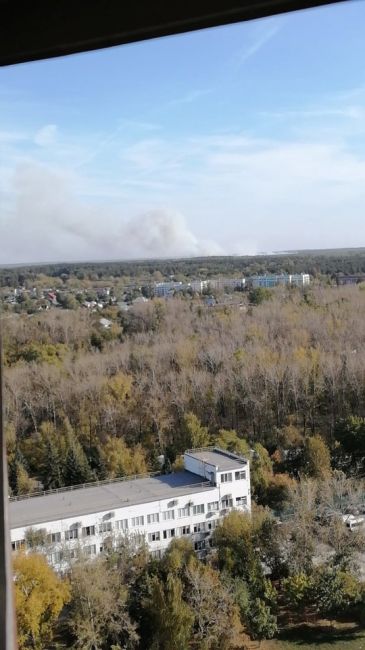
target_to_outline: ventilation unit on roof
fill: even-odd
[[[107,513],[102,517],[103,521],[111,519],[116,516],[114,511],[112,512]]]

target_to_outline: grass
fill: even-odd
[[[271,641],[266,641],[261,644],[260,650],[365,650],[365,629],[359,627],[354,624],[336,622],[333,624],[329,621],[322,621],[314,625],[303,625],[299,627],[291,628],[282,631],[278,639]]]

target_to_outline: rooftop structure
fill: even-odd
[[[217,472],[239,469],[243,464],[248,462],[241,457],[231,452],[221,450],[217,448],[202,448],[195,450],[189,450],[185,452],[185,459],[189,458],[197,460],[204,464],[210,465],[215,467]]]

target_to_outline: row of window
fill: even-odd
[[[53,564],[58,564],[62,563],[64,559],[75,559],[77,555],[77,549],[71,549],[66,553],[62,550],[52,552],[52,553],[47,556],[50,563]],[[83,547],[83,552],[87,555],[96,555],[97,550],[96,549],[96,544],[91,544],[93,545],[88,545]]]
[[[207,532],[214,530],[218,524],[218,520],[214,520],[210,522],[202,522],[194,524],[193,526],[187,525],[173,529],[152,532],[148,534],[148,542],[155,542],[171,538],[176,536],[180,536],[189,535],[194,533],[198,533]]]
[[[194,543],[194,547],[196,551],[206,551],[207,547],[207,544],[205,540],[199,540]],[[151,551],[151,557],[157,559],[161,559],[163,554],[163,550],[154,550],[156,551]],[[208,540],[208,549],[210,545],[211,547],[211,540]]]
[[[234,474],[231,472],[225,473],[221,474],[221,482],[223,483],[228,482],[232,482],[233,478],[232,479],[233,475]],[[245,470],[235,471],[235,480],[245,480],[246,478],[246,472]]]
[[[65,531],[65,540],[67,541],[90,537],[95,535],[97,531],[96,524],[80,528],[73,528]],[[109,521],[99,524],[98,533],[106,533],[116,530],[125,531],[129,529],[128,519],[123,519],[113,522]],[[160,519],[160,513],[153,513],[146,516],[140,516],[132,517],[130,521],[132,527],[143,527],[146,519],[147,524],[159,523]],[[188,505],[183,508],[178,509],[178,518],[188,517],[194,515],[205,514],[205,504]],[[61,532],[55,532],[47,535],[47,542],[53,544],[61,542]],[[221,499],[221,508],[225,509],[233,507],[233,499],[230,495]],[[207,504],[207,513],[213,513],[219,511],[219,501],[215,501]],[[175,520],[175,510],[169,510],[162,513],[163,520]],[[235,502],[236,507],[247,505],[247,496],[236,497]],[[13,550],[17,550],[21,547],[25,545],[25,540],[19,540],[12,543]],[[190,526],[183,526],[180,530],[185,530]],[[183,535],[189,533],[179,533]]]

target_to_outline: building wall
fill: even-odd
[[[238,279],[234,278],[219,278],[215,279],[211,279],[207,282],[210,289],[223,290],[227,288],[232,288],[230,289],[239,288],[243,288],[245,285],[245,278]]]
[[[247,481],[236,481],[232,488],[226,483],[223,490],[221,485],[204,491],[198,489],[193,495],[189,495],[141,504],[54,521],[50,521],[32,526],[11,529],[11,539],[13,547],[18,547],[25,538],[27,529],[44,530],[47,535],[60,534],[60,540],[48,543],[45,551],[51,564],[58,570],[66,568],[70,557],[80,549],[94,557],[101,552],[106,541],[111,538],[113,545],[118,544],[118,537],[126,534],[133,538],[139,535],[146,541],[151,552],[159,555],[164,552],[173,538],[187,536],[195,543],[208,540],[218,520],[234,507],[242,511],[248,511],[250,507],[250,497]],[[232,494],[232,505],[227,506],[224,500],[227,490]],[[246,504],[236,506],[235,497],[245,497]],[[94,534],[87,535],[85,528],[95,527]],[[61,551],[65,557],[63,561],[56,555]],[[70,535],[77,535],[77,539],[66,539]],[[150,535],[155,533],[156,541]],[[205,548],[195,548],[201,551]],[[186,527],[190,527],[188,533]],[[207,504],[218,504],[213,506]]]
[[[72,559],[81,551],[91,556],[96,556],[102,551],[105,544],[117,545],[119,538],[126,535],[137,543],[145,540],[151,553],[158,557],[162,555],[174,537],[190,537],[198,553],[203,554],[208,550],[210,537],[219,520],[234,509],[249,513],[251,506],[249,463],[243,464],[241,470],[230,470],[231,480],[222,481],[222,475],[228,472],[217,472],[213,465],[205,464],[187,454],[185,458],[185,465],[187,470],[206,478],[212,476],[209,472],[214,471],[213,484],[208,488],[198,484],[195,493],[174,498],[156,500],[141,504],[125,506],[110,510],[50,521],[32,526],[13,528],[11,532],[11,542],[15,551],[24,544],[27,529],[42,530],[48,536],[57,536],[49,539],[43,550],[56,570],[65,570]],[[238,471],[244,472],[244,478],[237,478],[234,474]],[[64,498],[68,496],[65,491]]]
[[[293,285],[301,287],[306,286],[310,284],[310,278],[309,274],[295,274],[293,275],[273,275],[253,276],[249,279],[248,283],[254,288],[260,287],[271,288],[280,285]]]

